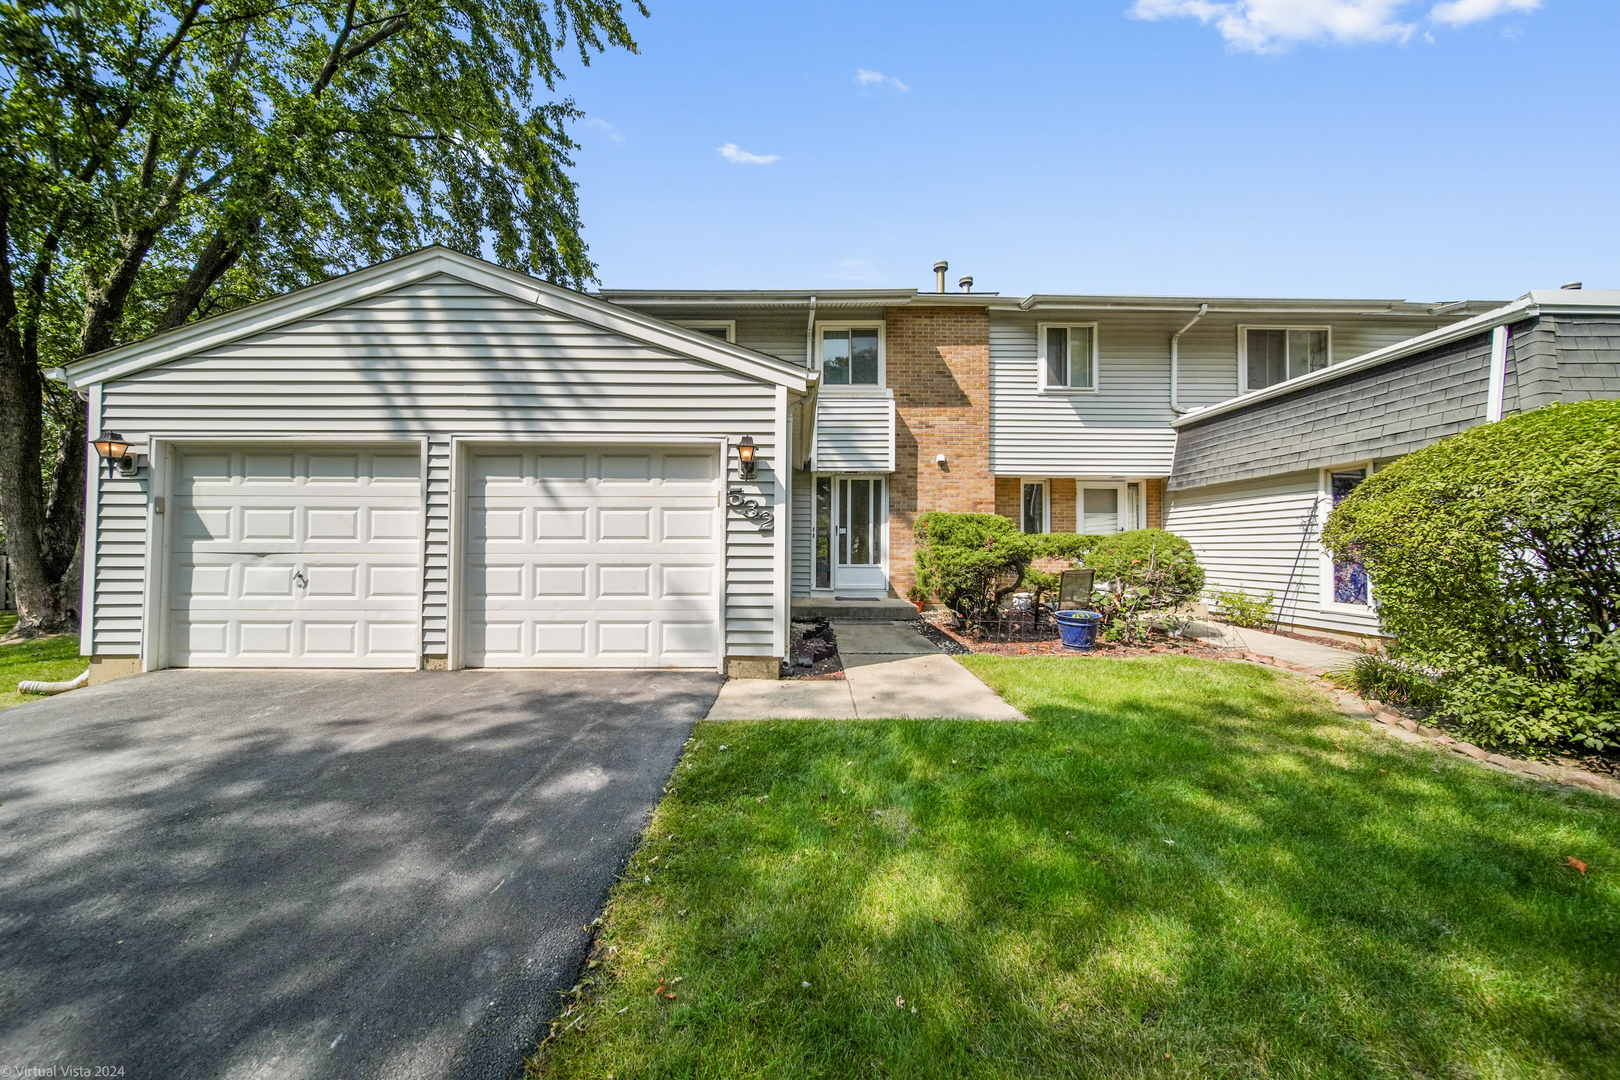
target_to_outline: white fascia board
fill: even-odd
[[[106,381],[367,299],[442,273],[595,326],[802,393],[806,385],[806,371],[785,362],[502,268],[441,247],[432,247],[157,336],[81,359],[66,368],[66,382],[75,389]]]
[[[1195,312],[1204,304],[1209,305],[1209,314],[1326,314],[1433,319],[1444,317],[1444,312],[1437,315],[1434,309],[1441,305],[1400,300],[1356,299],[1222,298],[1035,294],[1026,298],[1017,306],[1024,311],[1054,310],[1178,312]],[[1493,309],[1500,304],[1496,301],[1465,301],[1464,305]]]
[[[1218,416],[1304,389],[1334,381],[1345,376],[1490,330],[1498,326],[1532,317],[1541,313],[1531,294],[1494,310],[1329,367],[1212,405],[1192,410],[1171,422],[1171,427],[1177,429],[1192,426]]]

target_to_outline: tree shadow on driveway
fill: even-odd
[[[581,964],[587,932],[694,724],[715,700],[720,676],[693,672],[229,672],[164,671],[14,708],[0,716],[0,1044],[8,1065],[124,1066],[124,1076],[508,1076],[530,1048]]]

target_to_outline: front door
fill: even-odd
[[[886,595],[888,590],[886,567],[886,486],[883,477],[833,477],[834,495],[832,541],[833,565],[832,567],[834,593],[856,595],[869,594]]]

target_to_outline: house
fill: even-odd
[[[794,415],[797,440],[792,476],[792,593],[799,600],[904,595],[913,582],[913,524],[918,514],[937,509],[1002,513],[1032,531],[1110,532],[1164,524],[1178,416],[1435,330],[1496,306],[1488,301],[1437,305],[1385,300],[1309,300],[1042,295],[1011,297],[973,291],[945,292],[943,268],[937,266],[936,292],[901,290],[779,291],[603,291],[602,298],[809,368],[820,376]]]
[[[1469,427],[1558,401],[1620,397],[1620,290],[1582,290],[1577,286],[1530,293],[1520,299],[1428,333],[1271,386],[1189,412],[1173,421],[1178,446],[1170,479],[1166,527],[1192,542],[1212,587],[1272,595],[1282,624],[1329,634],[1371,637],[1379,633],[1375,595],[1360,564],[1335,561],[1317,544],[1323,522],[1333,506],[1371,473],[1398,457]]]
[[[1356,377],[1416,342],[1474,340],[1499,303],[1076,296],[946,292],[940,263],[934,290],[568,291],[437,247],[75,362],[58,376],[88,396],[91,438],[115,431],[133,450],[121,467],[92,458],[88,470],[82,646],[96,680],[169,666],[418,667],[700,667],[773,678],[785,653],[793,605],[902,596],[912,583],[913,522],[927,510],[999,511],[1033,531],[1109,532],[1163,523],[1193,538],[1217,582],[1260,586],[1277,577],[1224,506],[1288,465],[1286,448],[1247,472],[1257,445],[1229,438],[1222,419]],[[1295,529],[1298,508],[1282,500],[1275,519]],[[1301,591],[1290,609],[1305,625],[1311,602]]]

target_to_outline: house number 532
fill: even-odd
[[[774,515],[755,500],[747,499],[741,490],[730,490],[727,496],[727,505],[738,511],[744,518],[755,522],[761,532],[770,531],[774,526]]]

